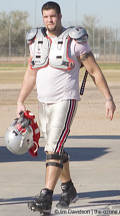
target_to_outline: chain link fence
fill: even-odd
[[[96,58],[97,59],[102,62],[112,62],[119,63],[120,61],[120,28],[113,28],[113,29],[109,27],[105,27],[101,30],[103,31],[98,31],[98,29],[93,29],[91,36],[89,40],[90,40],[90,44],[93,52]]]
[[[112,62],[119,63],[120,61],[120,28],[103,27],[102,30],[95,28],[93,28],[89,35],[89,43],[93,53],[98,61],[103,62]],[[0,45],[0,60],[4,58],[10,59],[13,57],[22,57],[27,58],[29,55],[29,49],[24,37],[24,43],[20,44],[19,43],[14,45],[14,41],[12,35],[12,31],[9,30],[7,46],[4,46]]]

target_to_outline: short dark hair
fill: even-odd
[[[43,13],[43,9],[44,10],[54,9],[57,13],[58,14],[62,13],[61,12],[61,10],[59,4],[55,2],[51,1],[50,1],[46,3],[42,6],[41,12]]]

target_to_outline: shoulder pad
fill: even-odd
[[[63,39],[65,36],[67,38],[71,29],[71,27],[65,28],[63,26],[63,31],[58,37],[59,39]]]
[[[37,28],[33,28],[28,32],[26,34],[26,39],[28,43],[32,40],[34,39],[37,34],[38,30]]]
[[[45,27],[42,27],[38,29],[42,31],[41,32],[45,38],[47,36],[46,32],[46,28]]]
[[[74,27],[70,30],[69,35],[72,39],[75,39],[78,43],[82,43],[87,41],[88,37],[88,35],[86,29],[82,27],[78,26],[79,27]]]
[[[42,33],[44,37],[45,35],[46,37],[46,29],[44,27],[40,27],[38,28],[32,28],[28,33],[27,31],[26,37],[27,43],[30,43],[33,39],[34,41],[34,39],[38,33]]]

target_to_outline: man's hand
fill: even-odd
[[[20,116],[20,112],[23,111],[23,113],[26,109],[24,104],[23,103],[19,103],[18,101],[17,106],[17,115],[18,119]]]
[[[116,107],[114,102],[111,98],[110,100],[106,100],[106,105],[105,103],[106,111],[106,118],[110,119],[111,121],[113,118],[114,113],[116,109]]]

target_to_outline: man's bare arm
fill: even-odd
[[[80,60],[87,70],[92,78],[94,82],[99,89],[103,94],[105,96],[106,100],[108,100],[112,98],[112,96],[109,89],[108,85],[104,76],[100,68],[96,62],[94,57],[92,53],[93,52],[90,52],[85,54],[81,56],[80,55]]]
[[[85,54],[81,56],[80,55],[79,61],[82,62],[82,63],[85,67],[89,73],[97,87],[104,96],[106,100],[106,116],[111,119],[113,118],[113,115],[116,107],[115,106],[112,95],[109,88],[106,80],[100,68],[96,62],[96,61],[92,53],[93,52],[90,52]]]
[[[30,68],[29,64],[28,67],[25,73],[21,89],[19,95],[17,102],[17,116],[18,116],[20,112],[25,110],[24,102],[25,100],[28,96],[34,87],[36,82],[36,71],[30,69]]]

